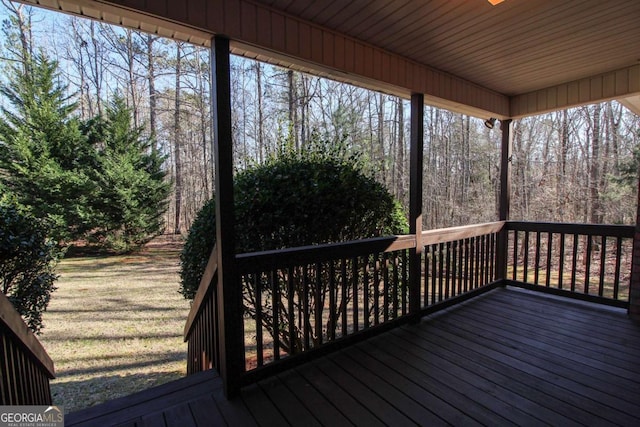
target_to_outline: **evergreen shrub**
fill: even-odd
[[[42,319],[42,314],[46,309],[50,300],[51,293],[56,289],[54,283],[59,277],[53,272],[61,254],[57,247],[56,242],[49,238],[50,228],[43,220],[37,219],[14,202],[9,201],[0,199],[0,288],[21,315],[31,330],[37,333],[43,328]]]
[[[406,216],[400,204],[383,185],[363,173],[358,157],[348,154],[341,146],[328,148],[325,143],[318,143],[300,152],[289,150],[263,164],[252,167],[237,174],[234,181],[237,253],[241,253],[361,239],[380,236],[406,233],[408,229]],[[212,199],[201,209],[190,230],[181,255],[181,292],[188,300],[194,297],[215,241],[215,204]]]

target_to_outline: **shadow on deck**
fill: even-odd
[[[299,425],[470,425],[640,425],[640,326],[630,321],[623,310],[508,288],[500,288],[432,316],[426,317],[417,325],[404,326],[245,388],[240,398],[229,401],[223,396],[221,380],[214,371],[204,372],[124,398],[68,415],[66,426],[92,425],[157,426],[263,425],[268,426]]]

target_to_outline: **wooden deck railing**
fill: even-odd
[[[247,369],[259,368],[271,362],[319,348],[326,344],[361,332],[406,315],[409,307],[408,282],[408,250],[415,246],[415,238],[411,236],[395,236],[356,241],[238,255],[237,261],[242,283],[245,309],[245,357]]]
[[[454,304],[501,285],[509,284],[623,306],[627,301],[633,227],[511,222],[499,222],[427,231],[419,235],[395,236],[237,255],[235,268],[239,285],[243,290],[243,316],[244,347],[240,352],[245,368],[241,378],[233,379],[245,383],[254,381],[299,362]],[[220,322],[216,315],[216,255],[214,251],[193,304],[185,330],[185,340],[189,342],[189,373],[217,367],[219,358],[218,328]],[[419,243],[422,249],[420,280],[411,280],[409,262]],[[419,298],[419,305],[411,300],[411,294]]]
[[[312,353],[359,338],[410,320],[409,251],[417,249],[414,235],[405,235],[236,255],[236,267],[243,290],[245,371],[252,373],[279,361]],[[422,275],[419,286],[421,314],[478,292],[496,282],[497,235],[504,226],[504,221],[484,224],[422,232],[421,239],[424,248],[422,260]],[[218,366],[218,319],[216,313],[216,251],[211,256],[192,306],[185,329],[185,339],[188,343],[188,374]]]
[[[218,322],[216,306],[217,302],[216,294],[217,276],[217,252],[215,246],[209,259],[188,316],[184,331],[184,339],[188,344],[187,374],[219,367],[219,343]]]
[[[509,243],[507,257],[508,272],[506,278],[510,284],[541,290],[620,307],[627,307],[628,302],[634,227],[618,225],[598,225],[509,221],[507,225]]]
[[[422,233],[422,243],[424,247],[423,264],[423,288],[421,292],[421,306],[426,309],[466,295],[471,295],[488,286],[493,285],[500,278],[497,271],[498,235],[505,225],[504,221],[490,223],[427,231]]]
[[[11,303],[4,294],[0,293],[0,396],[2,405],[50,405],[52,401],[49,380],[55,378],[53,362],[39,341],[26,325]]]

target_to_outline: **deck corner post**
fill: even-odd
[[[632,263],[630,283],[629,294],[629,303],[628,314],[630,318],[639,323],[640,323],[640,180],[639,178],[638,189],[638,197],[637,214],[633,242]]]
[[[422,279],[421,263],[423,250],[422,239],[422,221],[423,163],[424,117],[424,95],[420,93],[411,95],[410,161],[410,190],[409,213],[410,233],[415,236],[416,246],[410,250],[409,263],[409,312],[415,322],[419,321],[421,308],[420,297],[420,290]]]
[[[224,392],[228,399],[239,394],[241,377],[244,371],[244,347],[242,315],[242,292],[237,275],[235,264],[235,229],[233,179],[233,160],[230,73],[230,47],[228,38],[216,35],[211,40],[212,105],[213,147],[215,162],[216,240],[218,259],[217,310],[220,345],[220,358],[218,370],[224,385]]]
[[[499,210],[499,221],[508,221],[510,210],[511,180],[512,151],[513,143],[513,128],[511,119],[505,119],[500,121],[502,134],[501,143],[500,189]],[[504,282],[507,276],[507,257],[508,231],[505,225],[498,235],[498,244],[496,256],[496,279]]]

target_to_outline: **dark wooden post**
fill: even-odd
[[[509,218],[511,189],[511,175],[512,153],[513,140],[512,133],[512,119],[501,120],[501,130],[502,134],[501,147],[501,166],[500,171],[501,175],[500,186],[500,194],[499,217],[499,221],[507,221]],[[506,279],[507,271],[507,257],[508,231],[504,229],[499,233],[496,264],[497,279],[500,280]]]
[[[413,94],[411,100],[410,158],[410,192],[409,211],[410,233],[415,235],[416,241],[416,247],[410,251],[409,265],[410,313],[416,322],[420,318],[419,314],[421,309],[420,290],[422,278],[421,263],[423,248],[421,236],[422,232],[422,201],[423,183],[422,179],[423,171],[424,105],[424,94]]]
[[[632,266],[629,295],[629,307],[628,312],[629,316],[637,322],[640,322],[640,179],[638,187],[639,187],[637,213],[633,245]]]
[[[219,329],[220,349],[220,361],[219,372],[223,380],[225,394],[229,399],[239,393],[241,376],[244,371],[244,345],[242,315],[242,293],[235,269],[235,229],[233,179],[233,158],[231,116],[230,61],[229,39],[219,36],[214,36],[211,41],[212,98],[215,168],[216,226],[216,240],[218,260],[217,311]]]

